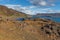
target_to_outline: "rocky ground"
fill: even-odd
[[[0,40],[60,40],[60,24],[58,23],[52,22],[51,20],[39,19],[29,20],[27,19],[23,21],[15,21],[9,20],[5,19],[7,20],[0,19]]]
[[[38,18],[34,19],[30,18],[32,19],[28,18],[32,16],[21,12],[19,12],[17,11],[6,7],[1,5],[0,6],[0,40],[60,40],[60,23],[57,23],[47,19],[42,19]],[[15,20],[17,18],[27,18],[22,21],[20,20],[21,21]]]

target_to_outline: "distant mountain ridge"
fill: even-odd
[[[60,17],[60,13],[37,13],[36,16],[47,16],[56,17]]]

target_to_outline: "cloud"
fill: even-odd
[[[7,6],[9,8],[15,9],[16,6],[19,7],[22,5],[13,5],[7,4],[4,6]]]
[[[4,5],[7,6],[9,8],[11,8],[20,12],[21,12],[32,15],[33,14],[33,10],[30,10],[36,7],[34,6],[28,6],[16,5],[12,5],[6,4],[8,5]]]
[[[60,11],[58,10],[54,10],[51,8],[38,8],[35,6],[28,6],[16,5],[4,5],[7,6],[9,8],[11,8],[20,12],[22,12],[28,14],[33,15],[37,13],[59,13]]]
[[[39,4],[43,6],[47,5],[46,1],[43,1],[39,2]]]
[[[54,5],[54,0],[30,0],[28,1],[34,5],[39,6],[54,6],[55,4]]]

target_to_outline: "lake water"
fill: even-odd
[[[53,21],[58,22],[60,23],[60,17],[56,17],[44,16],[32,16],[32,19],[36,18],[40,18],[49,19]],[[23,18],[17,18],[17,20],[22,21],[25,19]]]
[[[43,16],[33,16],[33,18],[42,18],[49,19],[56,22],[60,22],[60,17],[55,17]]]

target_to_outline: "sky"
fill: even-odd
[[[60,13],[60,0],[0,0],[0,5],[3,5],[9,7],[7,8],[11,8],[18,11],[23,12],[27,14],[31,14],[44,13]]]

